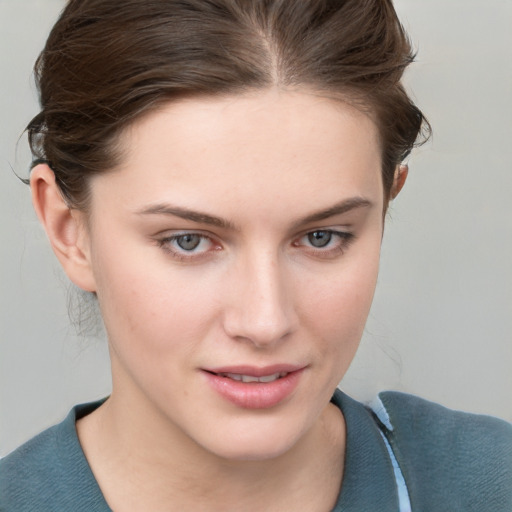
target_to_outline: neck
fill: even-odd
[[[263,460],[227,460],[205,450],[177,428],[171,428],[149,405],[142,408],[130,406],[114,393],[109,400],[93,413],[77,422],[78,435],[88,461],[109,506],[115,511],[132,510],[261,510],[266,512],[292,510],[329,510],[334,506],[342,478],[345,437],[345,425],[340,411],[332,404],[328,405],[310,430],[292,448],[276,457]]]

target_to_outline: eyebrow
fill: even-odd
[[[216,216],[201,212],[196,211],[181,207],[174,206],[166,204],[156,204],[143,209],[137,212],[140,215],[152,214],[161,215],[170,215],[194,222],[211,225],[220,228],[230,230],[237,230],[236,226],[231,222]]]
[[[364,208],[369,208],[373,206],[372,202],[362,197],[354,197],[352,198],[346,199],[330,207],[311,214],[301,219],[294,224],[296,227],[299,226],[327,219],[334,216],[343,214],[355,209]]]
[[[138,215],[170,215],[194,222],[198,223],[211,225],[220,228],[234,231],[239,230],[235,224],[225,219],[202,212],[195,211],[187,208],[175,206],[163,203],[159,203],[142,209],[136,212]],[[374,205],[372,202],[362,197],[353,197],[339,202],[328,208],[310,214],[300,219],[294,223],[294,228],[307,224],[327,219],[336,215],[340,215],[352,210],[362,208],[368,208]]]

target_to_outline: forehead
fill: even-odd
[[[227,210],[231,204],[238,208],[254,199],[260,210],[277,202],[288,208],[294,203],[336,202],[348,196],[372,195],[373,200],[382,195],[380,147],[376,125],[369,117],[345,103],[309,93],[272,90],[238,96],[193,98],[167,104],[134,123],[121,137],[122,159],[117,170],[94,178],[92,190],[93,197],[116,190],[116,195],[135,208],[168,200],[175,203],[177,199],[187,201],[187,207],[204,209],[205,202]]]

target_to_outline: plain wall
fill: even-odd
[[[397,0],[396,7],[418,50],[417,63],[407,72],[406,83],[435,128],[433,141],[411,155],[409,181],[391,209],[386,225],[379,285],[361,348],[341,387],[355,397],[367,401],[380,389],[396,389],[417,394],[454,408],[512,418],[512,118],[512,2],[505,0]],[[68,318],[68,285],[31,208],[29,188],[18,181],[12,169],[25,178],[30,160],[25,137],[16,145],[26,123],[37,113],[36,95],[30,69],[64,1],[60,0],[0,0],[0,220],[0,455],[4,455],[36,432],[60,420],[74,403],[96,399],[109,393],[110,381],[106,341],[77,336]]]

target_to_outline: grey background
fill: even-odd
[[[508,0],[398,0],[395,5],[419,52],[418,61],[408,73],[405,80],[435,129],[434,140],[410,157],[411,174],[403,192],[392,207],[386,229],[379,286],[360,352],[341,386],[352,395],[365,401],[382,389],[396,389],[415,393],[454,408],[496,415],[512,421],[512,85],[512,2]],[[37,113],[36,96],[30,70],[51,25],[64,4],[62,0],[0,0],[0,217],[0,456],[34,434],[62,418],[73,404],[101,397],[109,393],[110,381],[106,345],[101,339],[78,337],[68,318],[69,287],[32,212],[28,188],[16,179],[11,168],[25,177],[30,159],[25,138],[16,144],[27,122]]]

